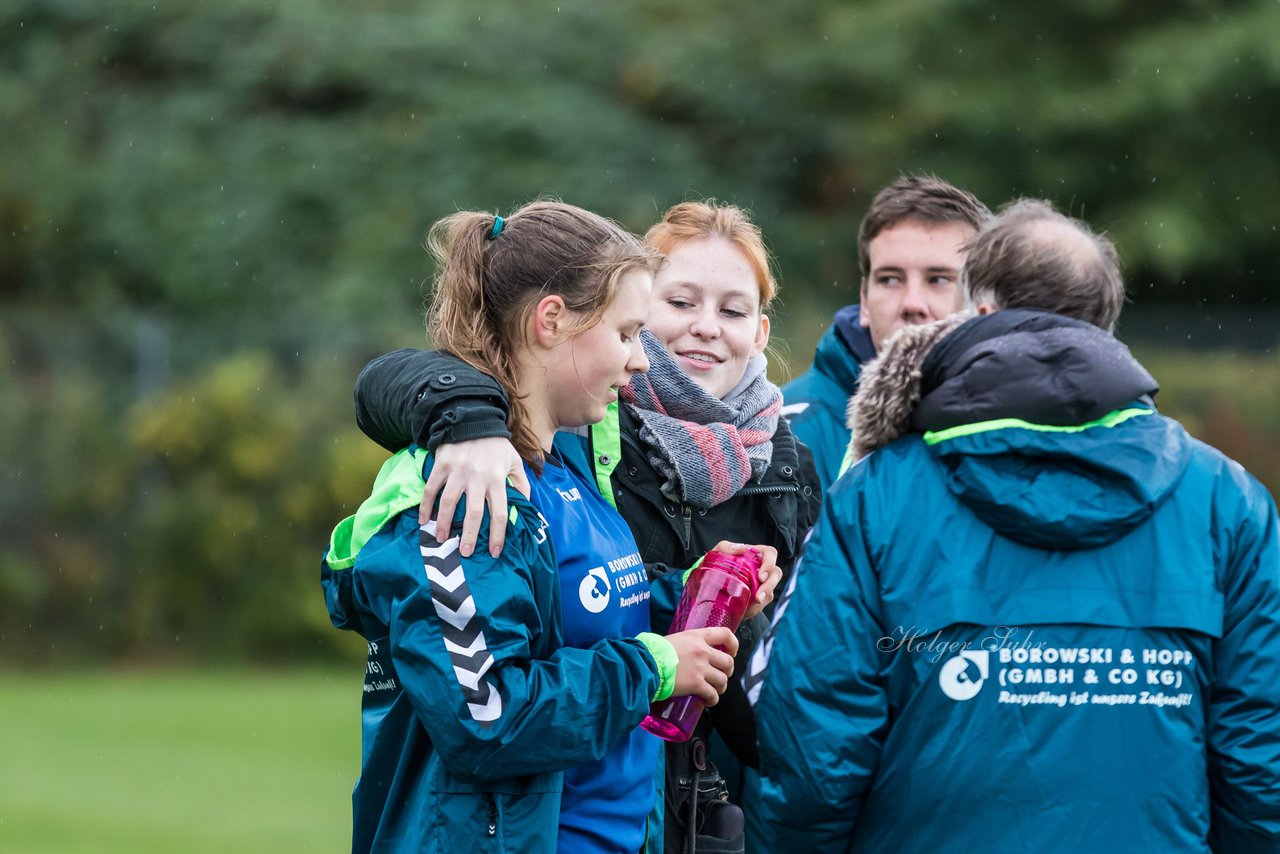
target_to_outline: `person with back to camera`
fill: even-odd
[[[497,557],[486,548],[463,554],[458,536],[437,540],[435,523],[418,524],[418,506],[434,456],[416,445],[399,451],[385,464],[367,501],[336,529],[322,565],[322,587],[334,626],[356,631],[368,641],[361,774],[354,793],[353,851],[491,851],[634,852],[641,848],[653,799],[658,740],[637,727],[656,698],[695,694],[714,706],[727,683],[737,639],[726,628],[700,629],[664,637],[649,632],[648,583],[629,527],[595,488],[579,437],[562,431],[602,419],[618,388],[648,365],[638,337],[648,313],[654,258],[636,238],[600,216],[562,203],[535,201],[505,219],[482,213],[458,213],[435,224],[428,239],[439,265],[427,324],[435,342],[495,377],[511,402],[510,430],[531,495],[510,491],[504,515],[511,539]],[[770,601],[779,573],[767,558],[755,611]],[[480,542],[487,547],[488,524],[480,525]]]
[[[1118,261],[1111,241],[1039,201],[1022,201],[1005,208],[973,242],[961,277],[967,298],[980,314],[902,330],[867,369],[851,407],[856,462],[826,494],[822,517],[753,660],[747,686],[759,717],[763,807],[772,850],[933,852],[953,850],[1255,852],[1280,851],[1280,544],[1275,501],[1242,467],[1155,411],[1156,382],[1112,334],[1125,297]]]
[[[711,202],[688,202],[674,206],[646,234],[646,244],[666,257],[656,276],[647,329],[641,335],[651,368],[619,390],[624,404],[591,430],[592,462],[602,490],[628,522],[646,563],[687,568],[720,540],[763,543],[776,548],[778,566],[789,570],[818,508],[820,484],[810,455],[779,416],[780,392],[765,376],[769,321],[765,313],[777,289],[760,231],[739,207]],[[508,401],[490,379],[441,354],[403,349],[376,359],[362,372],[356,391],[358,420],[366,434],[391,450],[412,441],[435,448],[440,459],[429,480],[422,518],[426,521],[438,493],[442,518],[460,494],[470,498],[466,524],[473,525],[486,496],[500,517],[504,475],[519,479],[505,438]],[[725,807],[728,788],[704,754],[711,729],[728,748],[717,754],[748,769],[756,764],[754,720],[736,681],[704,719],[692,742],[668,746],[665,780],[665,850],[675,854],[692,842],[701,852],[742,850],[741,816]],[[669,626],[673,601],[655,594],[654,626]],[[743,661],[760,624],[745,623],[740,633]],[[467,548],[471,537],[465,529],[461,540]]]

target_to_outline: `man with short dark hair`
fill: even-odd
[[[902,330],[867,369],[852,405],[857,462],[827,494],[818,526],[750,666],[746,683],[758,717],[763,822],[772,834],[764,850],[815,852],[876,851],[1280,851],[1280,543],[1275,503],[1255,478],[1154,410],[1155,381],[1106,329],[1115,325],[1119,269],[1111,246],[1077,221],[1040,215],[1052,207],[1019,203],[998,216],[976,240],[964,273],[985,313]],[[1075,317],[1035,310],[1048,305],[1070,310]]]
[[[860,227],[858,250],[861,276],[860,301],[837,312],[830,327],[819,343],[811,369],[784,387],[784,412],[798,438],[812,450],[824,490],[836,479],[851,436],[845,424],[845,405],[856,390],[862,364],[870,361],[893,333],[903,326],[933,322],[954,312],[962,306],[959,279],[965,245],[992,214],[974,195],[934,176],[901,176],[876,194]]]

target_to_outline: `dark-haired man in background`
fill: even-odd
[[[811,369],[784,387],[784,410],[797,437],[812,450],[824,490],[835,481],[848,446],[851,433],[846,426],[846,404],[856,390],[862,365],[871,360],[894,332],[904,326],[933,322],[958,310],[962,304],[959,280],[966,244],[990,218],[990,211],[972,194],[934,176],[901,176],[876,194],[860,226],[858,245],[861,282],[859,303],[840,309],[818,345]]]

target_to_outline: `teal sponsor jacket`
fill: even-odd
[[[490,558],[483,534],[471,558],[458,555],[456,537],[443,545],[417,524],[417,508],[431,464],[429,454],[415,446],[393,455],[384,466],[367,501],[336,529],[322,564],[322,586],[333,625],[359,633],[369,644],[362,704],[362,768],[354,793],[353,851],[389,852],[554,852],[564,770],[600,758],[637,727],[654,698],[669,695],[675,662],[663,659],[665,640],[651,637],[605,639],[585,649],[564,646],[560,586],[552,543],[537,508],[513,489],[507,493],[510,509],[507,544],[499,558]],[[580,439],[563,433],[555,439],[561,455],[590,476]]]
[[[784,412],[797,439],[809,448],[812,453],[823,491],[838,478],[851,437],[846,418],[846,410],[850,397],[856,392],[863,364],[875,358],[875,350],[868,332],[859,325],[860,307],[852,304],[837,312],[830,327],[819,341],[810,370],[783,386]]]
[[[1008,328],[992,339],[951,347],[930,406],[929,362],[923,403],[933,419],[858,461],[827,494],[816,531],[750,667],[760,741],[766,851],[1280,851],[1280,552],[1275,501],[1251,475],[1142,401],[1117,406],[1097,389],[1136,364],[1123,345],[1092,327],[1066,331]]]

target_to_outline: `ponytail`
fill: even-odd
[[[554,201],[535,201],[502,218],[489,213],[459,212],[436,222],[427,234],[427,247],[437,263],[434,289],[427,315],[427,330],[436,346],[497,380],[510,395],[508,424],[517,453],[539,467],[543,453],[518,390],[518,353],[525,344],[527,315],[542,297],[554,294],[563,297],[567,308],[581,315],[585,327],[597,321],[612,300],[617,283],[631,269],[655,269],[657,259],[638,239],[611,221],[583,209]]]

